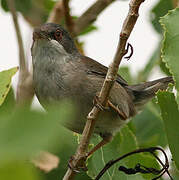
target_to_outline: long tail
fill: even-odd
[[[159,90],[166,90],[168,86],[169,83],[174,83],[173,78],[171,77],[167,77],[156,80],[147,82],[135,85],[130,85],[126,87],[128,92],[130,92],[131,95],[132,93],[134,100],[133,98],[134,103],[137,107],[137,109],[138,109],[146,103],[152,98],[154,97],[156,92]]]

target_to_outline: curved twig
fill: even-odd
[[[105,166],[100,172],[95,179],[95,180],[99,180],[108,169],[116,163],[125,158],[132,155],[139,153],[148,152],[152,154],[158,161],[162,166],[163,168],[158,172],[162,173],[157,177],[152,180],[154,180],[160,178],[163,174],[167,172],[167,173],[171,179],[172,180],[172,178],[169,173],[168,171],[169,165],[168,157],[167,156],[165,152],[162,148],[158,147],[153,147],[149,148],[139,149],[128,153],[120,157],[115,160],[112,160],[108,162]],[[156,150],[160,151],[164,154],[165,158],[165,166],[163,163],[154,153],[155,150],[156,152]]]

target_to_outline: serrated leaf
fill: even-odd
[[[178,72],[179,66],[179,60],[178,62],[179,56],[179,50],[178,52],[179,46],[179,30],[178,32],[179,26],[179,20],[178,22],[179,16],[179,9],[175,9],[175,10],[170,11],[167,15],[161,18],[160,22],[164,30],[164,37],[162,51],[162,61],[166,63],[167,69],[168,67],[171,74],[172,74],[176,82],[176,88],[178,92],[179,90],[179,70]]]
[[[15,68],[11,68],[11,69],[0,72],[0,105],[3,103],[10,89],[11,85],[10,86],[11,82],[11,79],[13,75],[17,72],[18,68],[16,66]]]
[[[174,94],[170,92],[159,91],[157,94],[158,101],[160,106],[163,120],[165,127],[167,137],[169,146],[172,154],[173,160],[174,160],[176,164],[178,169],[179,169],[179,142],[178,144],[179,136],[179,112],[177,103],[176,103]]]
[[[159,0],[159,1],[152,9],[150,14],[150,18],[151,22],[153,25],[155,29],[159,34],[160,32],[161,34],[162,30],[161,26],[159,22],[160,17],[164,16],[168,11],[169,10],[173,9],[174,7],[173,8],[173,4],[172,0]]]
[[[166,65],[162,60],[161,58],[160,62],[159,66],[160,64],[160,70],[166,74],[168,76],[172,76],[169,70]]]
[[[138,149],[138,147],[135,136],[132,132],[128,127],[129,126],[124,126],[118,134],[114,137],[113,141],[96,152],[89,158],[88,163],[88,175],[92,178],[96,177],[96,176],[105,165],[108,161],[113,160],[123,155],[136,149]],[[142,180],[151,178],[151,176],[142,176],[141,174],[133,175],[127,175],[117,170],[120,165],[123,165],[131,168],[135,167],[136,164],[140,162],[142,164],[147,166],[148,167],[156,167],[156,164],[150,156],[145,156],[142,154],[138,154],[133,156],[132,156],[123,160],[116,164],[112,167],[105,173],[101,179],[102,180],[118,180],[119,178],[125,180],[134,179],[138,179]],[[95,142],[95,144],[100,141],[97,138],[92,141]]]

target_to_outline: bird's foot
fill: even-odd
[[[93,100],[93,102],[94,106],[95,106],[101,110],[103,111],[108,110],[109,110],[109,108],[102,105],[98,96],[96,95]]]
[[[68,167],[73,171],[77,173],[81,172],[82,171],[87,171],[88,170],[85,163],[87,158],[86,154],[85,156],[81,157],[80,158],[79,164],[78,165],[74,165],[73,160],[74,162],[74,156],[71,156],[69,161],[68,162]]]

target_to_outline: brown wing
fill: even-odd
[[[105,77],[107,73],[108,68],[105,66],[90,58],[85,56],[82,56],[82,64],[83,62],[86,67],[86,69],[88,69],[87,73],[91,74],[95,74],[100,76],[104,78],[105,78]],[[116,81],[122,85],[127,86],[128,86],[128,84],[118,73]]]

